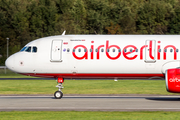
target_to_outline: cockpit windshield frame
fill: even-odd
[[[23,47],[20,51],[21,52],[27,52],[32,53],[30,52],[36,53],[37,51],[37,47],[35,46],[27,46]]]
[[[28,47],[26,46],[24,47],[19,51],[22,52]]]

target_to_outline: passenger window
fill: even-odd
[[[136,49],[136,52],[138,52],[138,49]]]
[[[79,47],[78,52],[81,52],[81,49]]]
[[[173,52],[173,49],[170,49],[170,52]]]
[[[87,52],[87,49],[84,49],[84,52]]]
[[[113,49],[113,52],[115,52],[115,49]]]
[[[107,52],[109,52],[109,49],[107,49]]]
[[[67,52],[70,52],[70,49],[68,47]]]
[[[118,52],[121,52],[121,49],[118,49]]]
[[[134,50],[130,49],[130,53],[131,52]]]
[[[33,48],[32,52],[37,52],[37,47],[33,46]]]
[[[75,49],[73,49],[73,52],[75,52]]]
[[[158,52],[161,52],[161,49],[159,49]]]
[[[94,50],[97,52],[98,52],[98,49]]]
[[[128,50],[124,49],[124,53],[125,52]]]
[[[90,49],[90,52],[92,52],[92,49]]]
[[[104,52],[104,49],[101,49],[101,52]]]
[[[31,47],[29,47],[31,46],[27,47],[25,51],[27,52],[31,52]]]
[[[164,52],[167,52],[167,49],[165,49]]]
[[[179,52],[179,49],[176,49],[176,52]]]

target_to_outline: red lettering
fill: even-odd
[[[83,53],[85,54],[81,57],[79,57],[75,54],[74,50],[72,53],[75,58],[79,60],[81,60],[85,58],[86,59],[88,59],[88,52],[87,51]],[[87,50],[87,48],[83,45],[78,45],[73,48],[75,49],[79,47],[81,47]]]
[[[152,55],[152,41],[150,41],[149,46],[149,54],[150,58],[154,60],[154,57]]]
[[[130,57],[126,56],[132,53],[136,51],[135,50],[137,49],[137,47],[133,45],[129,45],[125,47],[124,47],[123,51],[123,55],[126,59],[131,60],[135,59],[138,55],[134,55],[133,57]],[[133,48],[132,52],[125,52],[125,48],[126,49],[130,47]]]
[[[177,56],[176,47],[172,45],[167,45],[164,49],[164,55],[163,59],[166,60],[166,56],[167,48],[171,47],[172,48],[174,49],[174,60],[178,59],[177,58]],[[166,49],[166,53],[165,51]]]
[[[93,44],[92,46],[91,44],[91,59],[93,59],[94,53],[93,55],[94,48]],[[91,41],[91,43],[94,43],[94,41]]]
[[[142,61],[143,57],[143,49],[146,47],[148,47],[148,45],[145,45],[141,47],[140,50],[140,58]]]
[[[111,57],[109,54],[109,52],[107,52],[107,49],[109,49],[113,47],[118,48],[116,49],[120,49],[120,47],[116,45],[113,45],[109,46],[109,41],[106,41],[106,56],[110,59],[115,60],[119,58],[121,54],[121,52],[118,52],[118,55],[115,57]]]
[[[160,51],[161,53],[160,49],[160,45],[158,45],[157,50],[157,59],[160,60]],[[158,43],[161,43],[159,40]]]
[[[143,56],[145,53],[142,52],[147,52],[146,55],[149,53],[149,57],[149,58],[153,60],[155,59],[155,55],[152,53],[157,53],[157,60],[160,60],[161,58],[161,41],[157,41],[157,45],[155,47],[154,44],[155,40],[151,40],[150,42],[149,40],[149,45],[143,45],[140,49],[140,60],[143,60]],[[101,48],[106,47],[105,50],[106,55],[109,59],[114,60],[118,59],[121,55],[120,47],[117,45],[109,45],[109,40],[106,41],[106,46],[104,45],[100,45],[97,47],[97,51],[96,58],[99,59],[100,59],[100,53]],[[128,59],[129,60],[133,60],[137,58],[138,54],[139,53],[131,54],[135,52],[136,52],[137,47],[133,45],[128,45],[123,48],[123,54],[124,58]],[[79,60],[86,59],[88,59],[88,51],[86,47],[87,46],[82,45],[78,45],[73,48],[75,50],[79,47],[80,47],[87,50],[83,54],[82,56],[82,52],[79,56],[74,50],[72,53],[73,57]],[[167,58],[167,53],[166,53],[168,48],[171,48],[171,52],[174,52],[174,60],[178,59],[177,58],[177,56],[176,47],[173,45],[168,45],[164,47],[163,52],[163,59],[166,60]],[[94,41],[91,41],[90,50],[91,53],[89,57],[91,58],[89,59],[94,59]],[[112,53],[108,51],[113,48],[117,49],[118,52],[114,52],[115,56],[113,56],[109,53]],[[149,52],[147,51],[145,51],[145,47],[146,48],[149,47]],[[131,51],[125,52],[125,49],[131,49]],[[154,52],[154,48],[157,48],[157,52]]]
[[[104,47],[104,45],[100,45],[97,49],[98,49],[97,55],[97,59],[99,59],[100,48],[103,47]]]

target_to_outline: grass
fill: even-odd
[[[66,94],[148,94],[175,95],[167,92],[166,89],[165,81],[163,80],[119,80],[116,82],[113,80],[65,80],[64,84],[62,85],[64,86],[63,93]],[[57,84],[55,80],[0,80],[0,93],[1,95],[10,94],[52,94],[58,89],[55,87]],[[4,70],[0,68],[0,78],[33,78],[29,76],[20,75],[16,73],[14,73],[7,69],[6,74],[4,74]]]
[[[120,120],[132,120],[130,119],[137,120],[168,120],[172,119],[176,120],[180,118],[179,117],[180,112],[88,112],[84,111],[80,112],[72,111],[63,111],[55,112],[43,111],[45,112],[37,111],[31,112],[25,111],[27,112],[12,111],[14,112],[0,112],[1,120],[25,120],[23,119],[38,120],[42,119],[45,120],[57,119],[70,120]]]
[[[13,72],[8,69],[2,69],[1,67],[0,72],[0,76],[19,76],[19,74]]]
[[[152,94],[171,95],[175,95],[166,91],[165,81],[163,80],[120,80],[116,82],[112,80],[65,80],[64,84],[63,85],[64,87],[63,92],[65,95],[68,94],[118,94]],[[55,87],[57,84],[55,80],[0,80],[0,93],[1,95],[10,94],[52,94],[58,89]]]

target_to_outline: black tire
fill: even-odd
[[[57,91],[54,93],[54,97],[57,99],[61,99],[63,97],[63,93],[61,91]]]

